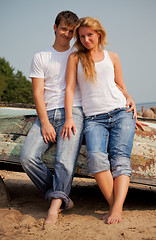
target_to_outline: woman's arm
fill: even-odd
[[[114,52],[109,52],[109,55],[114,66],[115,82],[120,91],[122,92],[126,99],[126,107],[128,108],[130,105],[130,109],[126,111],[129,112],[133,110],[134,112],[133,117],[136,118],[136,107],[133,99],[128,93],[123,79],[122,70],[120,62],[118,55]]]
[[[136,107],[135,103],[133,99],[128,93],[129,92],[124,91],[117,83],[116,85],[123,94],[125,96],[126,100],[126,108],[131,107],[126,111],[129,112],[133,110],[134,110],[136,116]],[[134,114],[133,117],[135,117]]]
[[[134,111],[133,118],[135,118],[136,122],[136,130],[139,126],[144,132],[144,127],[142,126],[147,126],[147,125],[140,122],[137,119],[136,107],[133,99],[128,93],[124,82],[123,79],[121,66],[119,58],[117,54],[113,52],[109,52],[109,55],[114,66],[115,80],[115,82],[120,91],[122,92],[126,99],[126,107],[128,108],[130,105],[130,109],[126,112]]]
[[[77,70],[78,58],[76,54],[77,53],[73,53],[70,55],[69,56],[66,69],[66,83],[65,102],[65,112],[66,120],[61,132],[61,134],[62,138],[66,139],[67,135],[69,135],[69,140],[71,137],[71,132],[72,130],[74,135],[76,132],[75,124],[74,123],[72,114],[73,102],[75,90],[76,80]]]

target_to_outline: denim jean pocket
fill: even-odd
[[[89,131],[92,131],[92,127],[93,129],[94,127],[95,122],[93,121],[94,119],[93,115],[92,117],[88,116],[90,117],[85,117],[84,126],[83,134],[84,134]]]

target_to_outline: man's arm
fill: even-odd
[[[36,108],[37,113],[39,117],[41,124],[41,129],[43,137],[45,142],[48,143],[48,141],[53,142],[55,142],[56,134],[56,133],[53,127],[49,121],[45,104],[44,99],[44,79],[40,78],[32,78],[32,85],[34,101]]]

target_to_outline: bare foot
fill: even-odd
[[[109,212],[107,213],[105,213],[102,217],[101,219],[105,221],[106,221],[110,214]]]
[[[69,198],[69,204],[67,208],[68,209],[70,209],[74,207],[74,205],[73,201]]]
[[[58,217],[59,212],[58,214],[58,212],[54,212],[49,209],[47,216],[47,217],[44,224],[46,225],[49,224],[55,225],[57,221]]]
[[[44,226],[45,225],[50,225],[48,224],[55,225],[56,223],[58,218],[59,210],[61,206],[62,203],[62,199],[52,199],[50,207],[48,211],[47,218],[46,218]]]
[[[57,222],[59,213],[64,209],[60,209],[60,207],[58,210],[58,207],[61,203],[61,202],[57,202],[61,200],[57,200],[56,199],[52,202],[51,206],[48,211],[47,217],[44,223],[45,226],[51,224],[51,225],[55,225]],[[66,210],[70,209],[74,207],[74,204],[72,200],[70,198],[69,201],[70,199],[68,207],[67,206]],[[57,209],[54,205],[56,202],[57,204]],[[58,206],[58,204],[59,203],[60,204]]]
[[[116,210],[111,210],[106,220],[106,223],[109,224],[120,223],[122,219],[122,211]]]
[[[64,210],[68,210],[74,207],[74,205],[73,201],[69,198],[69,204],[67,208],[65,209],[59,209],[59,213],[63,211]]]

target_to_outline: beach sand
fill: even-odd
[[[59,215],[59,220],[55,227],[44,229],[43,226],[44,219],[48,210],[49,204],[39,191],[24,173],[3,171],[0,171],[0,174],[3,178],[11,198],[9,205],[1,206],[0,211],[0,240],[32,240],[36,239],[49,240],[53,239],[56,240],[91,240],[116,240],[121,239],[132,240],[156,240],[156,191],[145,189],[141,189],[130,187],[124,206],[122,223],[110,225],[105,224],[101,219],[104,213],[106,213],[108,209],[107,203],[93,179],[75,178],[73,184],[70,196],[76,205],[72,210],[64,211]]]

